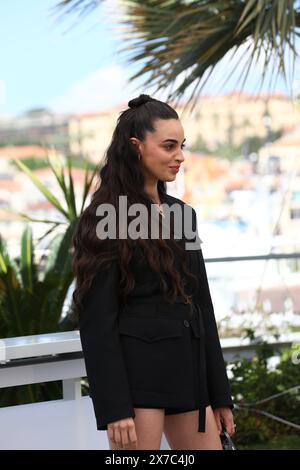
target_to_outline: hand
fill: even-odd
[[[137,449],[137,437],[135,428],[135,424],[133,418],[126,418],[121,420],[115,421],[107,425],[108,432],[108,436],[111,442],[117,446],[121,449]]]
[[[230,436],[234,435],[235,431],[235,427],[233,415],[231,408],[227,407],[221,407],[223,408],[218,408],[213,410],[215,418],[219,433],[220,434],[222,430],[222,421],[224,424],[224,426],[226,430]]]

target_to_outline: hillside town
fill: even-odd
[[[196,209],[203,250],[207,258],[299,251],[300,210],[300,105],[278,92],[267,99],[264,95],[257,97],[248,93],[231,93],[223,96],[203,96],[193,114],[181,117],[187,141],[184,163],[175,181],[167,184],[168,192],[190,204]],[[72,175],[75,187],[75,195],[79,205],[84,185],[84,170],[81,162],[86,160],[100,168],[118,115],[124,107],[124,103],[119,106],[93,113],[76,115],[55,115],[45,109],[35,110],[0,123],[0,226],[12,252],[17,255],[19,238],[24,222],[15,213],[25,213],[34,218],[58,220],[60,216],[55,208],[13,162],[16,158],[25,163],[35,161],[34,174],[62,202],[60,189],[52,171],[46,163],[47,156],[65,161],[67,154],[73,158]],[[239,320],[229,312],[243,312],[243,307],[253,300],[258,281],[256,273],[263,269],[264,261],[245,262],[246,276],[243,261],[236,263],[208,263],[208,270],[211,277],[217,318],[221,325],[226,323],[224,334],[231,332],[231,323],[234,331],[245,318]],[[290,261],[284,264],[285,279],[289,287],[287,291],[278,272],[278,261],[268,261],[268,274],[264,281],[259,300],[263,305],[269,302],[272,312],[283,315],[288,305],[292,304],[292,322],[300,326],[300,282],[297,270],[299,260]],[[34,226],[35,237],[41,236],[45,230],[45,224],[37,222]],[[237,275],[241,270],[244,276]]]

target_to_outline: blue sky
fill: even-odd
[[[10,0],[1,2],[0,9],[0,115],[17,115],[33,107],[47,106],[58,112],[77,112],[92,111],[126,102],[140,92],[152,93],[139,87],[139,83],[128,84],[127,77],[135,72],[133,66],[126,65],[124,57],[117,50],[124,46],[112,31],[113,25],[108,6],[113,5],[113,0],[106,2],[98,9],[85,18],[81,23],[68,30],[76,20],[76,16],[59,23],[50,9],[55,6],[58,0]],[[235,80],[230,80],[222,90],[226,92],[234,89]],[[287,92],[284,82],[279,80],[276,89]],[[244,90],[252,91],[257,73]],[[213,87],[209,86],[206,92],[213,93]]]

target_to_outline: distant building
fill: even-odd
[[[261,174],[266,176],[268,180],[269,192],[274,195],[279,191],[284,197],[283,211],[278,229],[279,233],[293,235],[299,238],[300,228],[300,125],[294,131],[286,134],[272,143],[261,148],[259,152],[259,160],[258,167]]]
[[[282,93],[274,93],[268,96],[265,94],[261,94],[257,97],[250,93],[241,93],[234,92],[223,95],[215,96],[204,95],[200,98],[192,113],[186,112],[181,116],[181,109],[177,108],[187,136],[187,145],[191,144],[195,145],[199,140],[204,142],[211,151],[215,150],[220,144],[228,144],[233,146],[237,146],[243,143],[245,139],[254,136],[262,138],[268,138],[270,130],[273,132],[282,131],[287,131],[294,128],[300,121],[300,107],[286,95]]]
[[[276,140],[272,143],[261,148],[259,152],[259,168],[261,173],[279,174],[281,173],[296,172],[300,177],[300,124],[291,132],[285,134],[280,138]]]
[[[229,197],[230,191],[239,190],[247,190],[253,188],[255,184],[252,174],[252,169],[251,165],[248,161],[234,162],[230,162],[226,159],[223,159],[209,155],[192,153],[187,151],[184,166],[184,178],[185,192],[183,196],[184,201],[196,207],[201,208],[201,212],[204,219],[209,218],[216,219],[230,217],[232,209],[232,203]]]
[[[103,110],[98,112],[77,114],[70,117],[69,124],[70,149],[72,154],[77,154],[88,158],[95,163],[98,163],[102,161],[106,150],[109,145],[118,116],[119,108],[110,108],[112,109]]]
[[[25,145],[42,145],[48,147],[54,146],[59,150],[65,153],[69,153],[70,149],[69,142],[69,132],[68,127],[69,119],[69,115],[59,115],[43,108],[39,108],[30,110],[19,116],[0,120],[0,146]]]
[[[230,93],[225,95],[216,96],[202,95],[192,112],[184,111],[184,103],[178,104],[176,108],[184,128],[187,141],[187,149],[193,147],[193,150],[197,150],[197,145],[204,144],[212,153],[219,145],[226,144],[237,146],[243,143],[247,138],[255,136],[267,140],[272,132],[283,132],[294,128],[300,121],[300,109],[288,96],[281,93],[275,93],[269,96],[262,94],[258,97],[249,93]],[[70,147],[72,153],[88,156],[95,163],[101,162],[110,143],[120,112],[127,109],[127,104],[123,103],[119,106],[103,109],[98,112],[78,114],[71,116],[69,121]]]

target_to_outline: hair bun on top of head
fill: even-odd
[[[136,108],[150,101],[154,101],[154,99],[150,96],[146,94],[142,94],[138,97],[133,99],[128,102],[128,106],[131,108]]]

